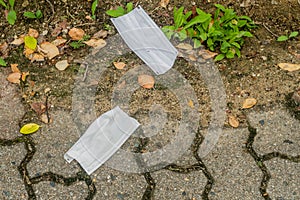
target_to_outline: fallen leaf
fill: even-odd
[[[300,69],[300,64],[285,63],[279,63],[278,65],[281,69],[286,70],[290,72],[295,71]]]
[[[228,117],[228,121],[230,125],[231,126],[235,128],[237,128],[239,126],[239,122],[237,118],[235,116],[229,115]]]
[[[176,47],[180,49],[188,50],[192,50],[193,49],[192,45],[185,43],[179,43]]]
[[[35,50],[37,46],[37,41],[34,37],[30,36],[25,36],[24,39],[25,46],[30,49]]]
[[[253,107],[255,104],[256,106],[257,100],[254,98],[247,98],[249,99],[245,99],[245,101],[243,103],[242,108],[245,109]]]
[[[50,42],[56,46],[62,45],[63,44],[67,42],[67,40],[62,38],[58,38],[54,40],[55,41]]]
[[[217,53],[209,51],[210,50],[203,49],[201,50],[200,50],[198,54],[200,55],[205,59],[209,59],[214,57],[219,54],[217,54]]]
[[[85,44],[94,48],[98,48],[96,49],[102,48],[106,45],[106,41],[102,39],[93,39],[93,38],[89,40],[84,42]]]
[[[161,7],[166,8],[169,3],[169,0],[161,0],[159,4]]]
[[[0,57],[4,58],[8,57],[9,50],[8,47],[9,47],[7,43],[5,42],[1,44],[0,45],[0,56],[2,53],[2,56]]]
[[[188,105],[189,107],[194,108],[194,104],[192,100],[189,100]]]
[[[118,69],[122,69],[127,65],[123,62],[113,62],[113,65]]]
[[[7,78],[8,81],[12,83],[20,84],[21,73],[17,72],[16,72],[9,74]]]
[[[40,116],[40,120],[44,123],[47,124],[52,122],[52,118],[50,117],[48,118],[47,114],[43,113],[45,114],[43,114]]]
[[[13,40],[10,44],[18,46],[24,43],[24,39],[25,35],[21,35],[20,37]]]
[[[103,39],[107,37],[108,33],[109,32],[105,30],[101,30],[97,32],[92,36],[92,38],[97,39],[103,38]]]
[[[26,77],[31,73],[27,72],[22,72],[21,76],[21,80],[24,81],[26,80]]]
[[[46,107],[44,103],[40,102],[35,102],[31,104],[30,107],[39,115],[40,115],[46,111]]]
[[[25,46],[24,52],[23,53],[25,56],[26,57],[30,59],[32,58],[32,54],[36,51],[34,50],[33,50]]]
[[[20,129],[20,133],[25,134],[30,134],[35,132],[41,127],[37,124],[33,123],[30,123],[26,124]]]
[[[57,47],[53,44],[49,42],[43,42],[40,46],[44,53],[45,51],[46,55],[50,60],[56,56],[59,55],[59,51]]]
[[[74,40],[82,40],[84,35],[85,35],[85,34],[84,30],[83,30],[79,28],[72,28],[68,33],[70,37]]]
[[[21,73],[21,72],[18,68],[18,64],[11,64],[10,67],[11,65],[11,69],[13,73],[16,72]]]
[[[154,85],[155,81],[153,76],[147,75],[139,75],[138,77],[138,81],[139,85],[143,87],[143,88],[150,89],[154,87]]]
[[[196,61],[197,59],[195,55],[191,54],[190,53],[189,58],[191,61]]]
[[[51,34],[53,37],[57,37],[62,31],[64,29],[66,29],[67,25],[68,24],[66,19],[63,20],[63,21],[59,23],[51,33]]]
[[[61,71],[65,70],[69,65],[68,61],[66,60],[60,60],[62,61],[58,61],[55,65],[56,68]]]
[[[44,61],[45,60],[43,55],[39,53],[34,53],[31,58],[30,57],[31,62],[37,61],[38,62]]]
[[[39,37],[39,34],[37,30],[30,28],[29,27],[28,35],[32,37],[37,38]]]

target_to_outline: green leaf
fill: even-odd
[[[288,36],[283,35],[283,36],[278,37],[277,40],[277,41],[281,42],[279,41],[285,41],[289,39]]]
[[[35,14],[32,12],[24,12],[23,16],[31,19],[36,19],[37,18]]]
[[[241,48],[240,44],[237,43],[237,42],[233,42],[230,44],[238,48],[239,50]]]
[[[174,18],[174,22],[176,30],[177,29],[182,26],[185,21],[184,19],[184,15],[183,13],[184,7],[180,7],[178,10],[175,6],[174,8],[174,12],[173,10]]]
[[[209,14],[204,13],[201,15],[199,15],[190,20],[183,28],[184,29],[186,29],[196,24],[202,23],[208,20],[210,21],[211,17],[211,15]]]
[[[246,16],[240,16],[239,19],[245,19],[249,21],[253,21],[252,20],[250,17]]]
[[[107,14],[112,17],[117,17],[122,16],[126,14],[125,9],[123,7],[119,6],[116,10],[110,10],[106,11],[106,15]]]
[[[17,17],[16,16],[16,12],[14,10],[10,10],[7,16],[7,20],[9,24],[14,25]]]
[[[226,10],[224,6],[219,4],[215,4],[215,8],[216,7],[222,11],[225,12],[225,10]]]
[[[295,37],[300,33],[297,31],[293,31],[295,32],[291,32],[291,35],[290,33],[289,38],[294,37]]]
[[[181,30],[181,31],[176,33],[178,38],[179,38],[180,41],[182,41],[186,39],[188,37],[186,31],[185,30]]]
[[[70,46],[75,49],[77,49],[83,46],[85,46],[84,42],[83,44],[82,41],[74,41],[70,43]]]
[[[235,48],[235,51],[238,57],[241,57],[241,53],[239,49],[237,48]]]
[[[34,37],[30,36],[25,36],[24,39],[25,46],[29,48],[30,49],[35,50],[35,49],[37,45],[37,41]]]
[[[7,64],[4,59],[0,57],[0,66],[6,66]]]
[[[214,44],[211,38],[210,37],[207,41],[207,45],[209,48],[213,47],[213,43]],[[211,48],[211,50],[212,50],[212,49]]]
[[[11,10],[13,10],[14,4],[15,4],[15,0],[9,0],[9,2]]]
[[[192,40],[194,41],[194,47],[195,49],[200,47],[201,45],[201,44],[200,40],[196,39]]]
[[[98,0],[94,0],[91,7],[92,16],[96,15],[95,14],[96,9],[98,4]]]
[[[134,3],[131,2],[127,3],[126,8],[127,13],[128,13],[133,10],[133,4]]]
[[[219,61],[225,58],[225,55],[224,54],[220,54],[216,56],[214,60],[215,61]]]
[[[7,5],[5,4],[3,0],[0,0],[0,5],[1,5],[7,9],[8,9]]]
[[[35,15],[37,15],[35,16],[39,19],[42,18],[43,14],[42,14],[41,10],[37,10]]]
[[[163,28],[161,29],[164,34],[165,34],[168,39],[171,39],[172,35],[176,32],[174,32],[175,28],[174,26],[163,26],[165,27],[161,27]]]
[[[234,58],[235,53],[234,50],[229,50],[226,54],[226,58]]]

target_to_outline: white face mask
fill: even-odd
[[[130,117],[123,111],[117,106],[113,109],[103,114],[92,123],[83,135],[68,151],[64,156],[65,160],[70,163],[73,159],[77,160],[85,171],[90,175],[114,154],[130,136],[138,127],[140,125],[138,121]]]
[[[170,42],[164,34],[155,23],[143,9],[143,8],[139,6],[129,13],[123,16],[116,18],[111,19],[113,23],[123,39],[131,50],[145,62],[157,75],[162,74],[169,70],[173,65],[178,53],[176,49]]]

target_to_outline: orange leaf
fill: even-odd
[[[21,72],[18,68],[18,66],[17,68],[18,64],[11,64],[11,68],[12,72],[16,72],[21,73]]]
[[[7,78],[8,81],[12,83],[20,84],[21,73],[17,72],[16,72],[9,74]]]
[[[188,105],[189,107],[194,108],[194,104],[192,100],[189,100]]]
[[[123,62],[113,62],[113,65],[118,69],[122,69],[127,65]]]
[[[155,81],[153,76],[147,75],[139,75],[138,78],[138,82],[140,85],[141,86],[144,88],[149,89],[153,88],[154,86]]]
[[[84,30],[77,28],[72,28],[68,33],[70,37],[74,40],[82,40],[84,35],[85,35],[85,34]]]
[[[27,76],[31,73],[28,72],[22,72],[21,79],[23,81],[25,81]]]

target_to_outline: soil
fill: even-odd
[[[288,72],[279,68],[277,63],[300,63],[300,47],[299,36],[286,42],[276,42],[277,37],[292,31],[300,31],[300,4],[295,0],[241,1],[222,1],[212,0],[210,1],[197,1],[196,5],[207,12],[213,12],[214,8],[213,4],[218,3],[232,8],[240,15],[247,15],[253,19],[258,27],[252,31],[254,37],[247,38],[241,52],[241,57],[223,61],[216,63],[222,78],[227,96],[227,113],[236,116],[240,122],[240,126],[246,126],[245,110],[241,108],[242,102],[249,97],[257,99],[257,104],[253,109],[259,110],[271,108],[280,105],[284,106],[290,105],[292,113],[299,117],[299,102],[291,101],[292,94],[300,88],[300,71]],[[20,71],[30,71],[28,81],[20,85],[20,94],[27,109],[27,113],[21,123],[36,121],[40,123],[39,116],[29,106],[34,102],[43,102],[47,100],[50,105],[49,111],[56,109],[72,110],[72,94],[77,73],[81,70],[80,64],[90,52],[90,47],[85,46],[75,50],[70,46],[63,49],[60,55],[51,60],[40,62],[30,62],[23,54],[23,46],[9,45],[9,56],[5,59],[9,63],[18,63]],[[74,27],[82,28],[90,36],[109,25],[113,29],[108,37],[112,37],[116,32],[105,11],[119,5],[124,5],[127,1],[100,1],[96,11],[96,20],[85,19],[91,14],[91,1],[68,0],[47,0],[45,1],[16,2],[15,9],[18,13],[15,25],[10,25],[6,22],[3,10],[0,19],[0,44],[4,42],[10,43],[15,38],[28,32],[29,28],[37,29],[40,33],[47,32],[42,40],[51,41],[55,39],[51,34],[57,25],[65,19],[68,21],[67,29]],[[167,90],[156,85],[154,89],[149,90],[141,88],[135,92],[132,102],[131,114],[134,114],[141,123],[147,123],[147,118],[145,114],[149,111],[151,105],[158,102],[163,105],[172,118],[180,120],[179,106],[174,95]],[[128,67],[123,71],[115,69],[112,64],[101,78],[97,82],[98,86],[96,100],[98,115],[110,109],[110,100],[113,86],[122,75],[141,62],[132,52],[125,56],[116,58],[116,60],[126,62]],[[174,66],[192,85],[200,102],[199,109],[201,113],[201,127],[208,127],[210,117],[210,100],[209,93],[199,73],[185,60],[178,58]],[[166,8],[159,7],[159,0],[147,0],[142,2],[131,1],[142,6],[159,26],[167,25],[172,23],[172,11],[174,6],[184,6],[188,9],[192,9],[193,3],[188,1],[171,1]],[[34,11],[38,8],[43,12],[44,17],[37,20],[24,18],[22,13],[26,11]],[[66,58],[71,65],[64,71],[60,71],[55,68],[55,62]],[[162,141],[159,136],[148,150],[151,151],[153,146],[162,146],[166,141]],[[11,70],[7,67],[0,67],[3,73],[9,74]],[[68,38],[67,32],[62,32],[60,36]],[[50,88],[50,92],[45,92],[46,88]],[[226,121],[225,126],[229,126]]]

